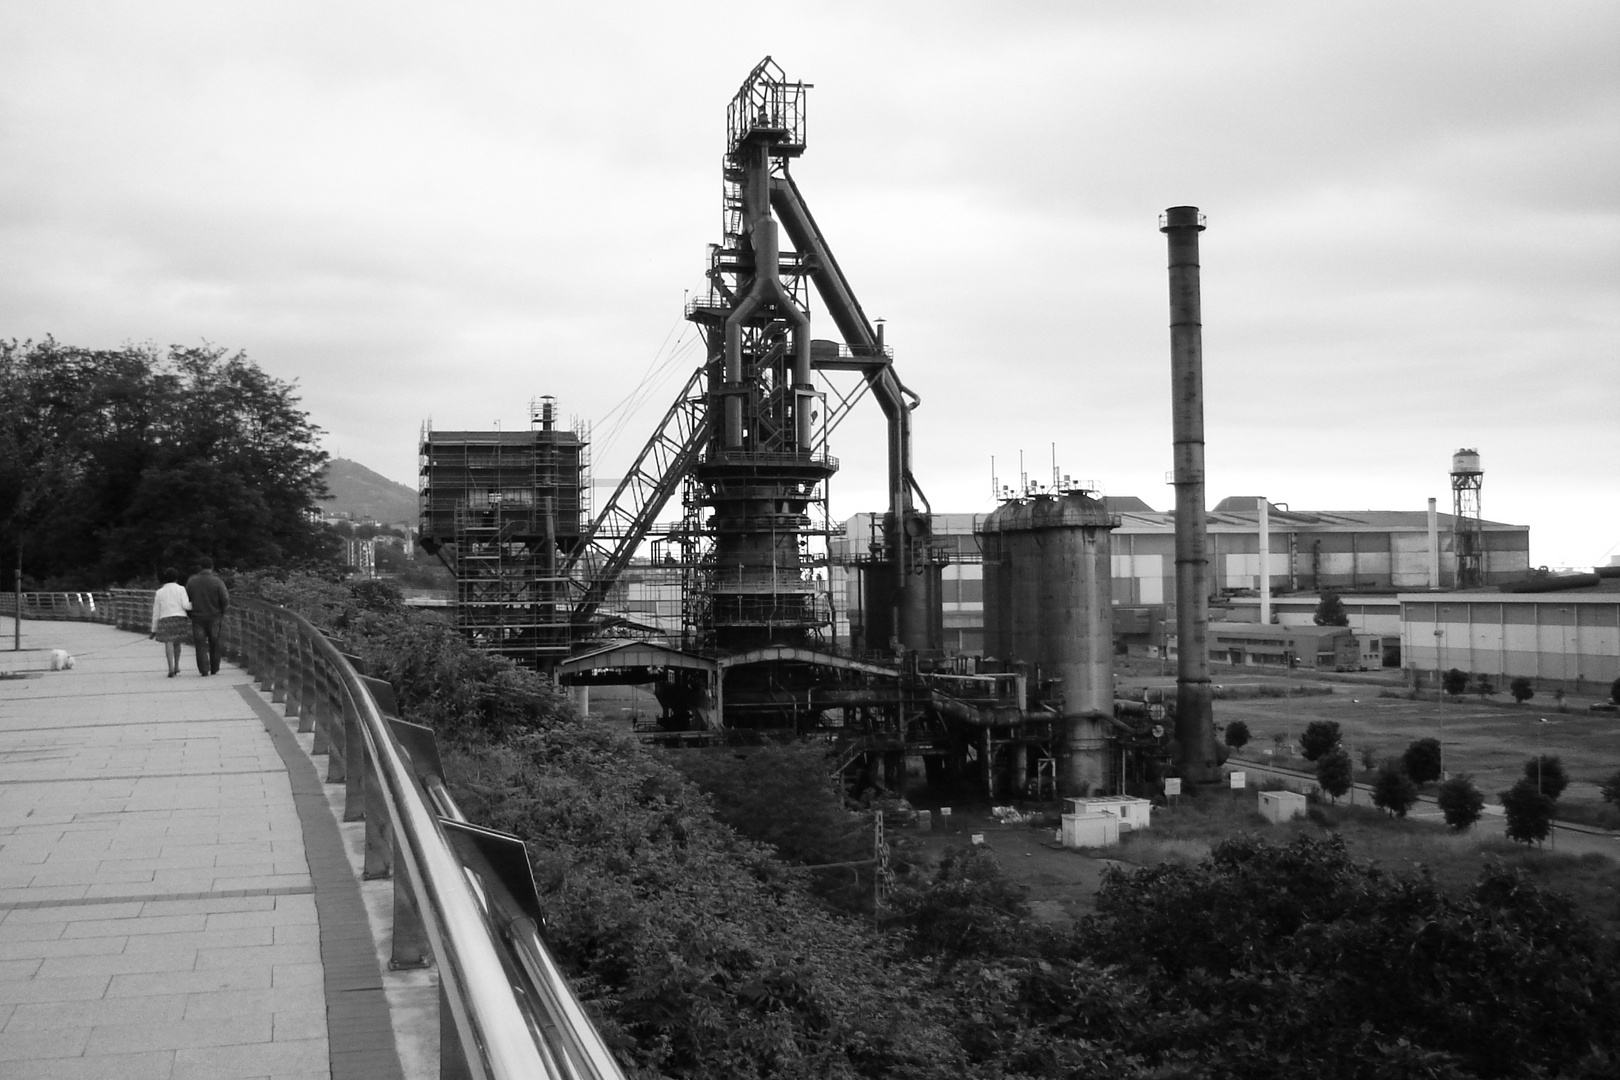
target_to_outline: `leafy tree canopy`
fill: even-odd
[[[1334,626],[1345,627],[1349,625],[1348,614],[1339,595],[1329,590],[1322,593],[1313,618],[1316,626]]]
[[[1559,757],[1550,755],[1539,755],[1526,762],[1523,771],[1525,780],[1538,787],[1540,791],[1551,799],[1557,800],[1568,786],[1570,779]]]
[[[1510,682],[1510,692],[1515,701],[1521,704],[1535,696],[1532,680],[1525,676],[1516,676]]]
[[[1460,832],[1472,826],[1481,817],[1485,802],[1484,796],[1477,788],[1468,774],[1460,773],[1443,782],[1437,792],[1437,802],[1448,825],[1455,831]]]
[[[1372,798],[1375,806],[1399,817],[1404,817],[1411,806],[1417,802],[1418,794],[1416,786],[1400,765],[1394,762],[1386,762],[1380,769],[1372,787]]]
[[[1321,756],[1317,762],[1316,777],[1320,787],[1336,800],[1348,792],[1353,781],[1353,763],[1348,753],[1341,748],[1336,747]]]
[[[1438,740],[1430,736],[1412,741],[1402,756],[1402,768],[1414,783],[1421,784],[1441,779],[1442,773],[1442,749]]]
[[[1521,777],[1508,791],[1500,793],[1499,798],[1506,813],[1506,834],[1510,839],[1527,843],[1540,842],[1550,835],[1552,827],[1554,801],[1550,796],[1537,791],[1535,780]]]
[[[1340,724],[1333,721],[1312,721],[1305,729],[1300,739],[1301,754],[1309,761],[1316,761],[1340,744],[1341,736]]]
[[[1451,668],[1444,673],[1442,681],[1444,692],[1454,696],[1459,695],[1465,691],[1469,681],[1468,673],[1456,668]]]
[[[247,569],[327,555],[325,534],[309,515],[325,492],[321,476],[328,456],[316,445],[320,431],[299,407],[293,386],[265,374],[244,355],[211,346],[93,350],[64,345],[48,338],[41,342],[0,342],[0,548],[7,565],[14,565],[20,536],[26,574],[88,586],[155,576],[161,566],[208,554],[220,565]]]
[[[1247,723],[1241,720],[1235,720],[1226,725],[1224,736],[1225,743],[1234,750],[1240,749],[1251,741],[1251,733]]]

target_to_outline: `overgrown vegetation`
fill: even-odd
[[[1561,900],[1497,864],[1461,894],[1425,876],[1396,876],[1355,861],[1342,841],[1300,833],[1283,845],[1241,835],[1186,863],[1110,873],[1094,916],[1073,928],[1035,926],[991,852],[968,847],[903,877],[878,915],[843,913],[816,894],[811,864],[864,846],[863,822],[830,798],[814,750],[787,748],[680,763],[576,714],[567,700],[531,674],[469,652],[446,626],[400,610],[389,590],[262,576],[239,579],[237,588],[292,605],[335,632],[398,690],[405,712],[439,731],[452,783],[471,818],[527,839],[548,916],[548,938],[631,1074],[639,1078],[945,1078],[1420,1077],[1599,1076],[1613,1071],[1618,977],[1614,950]],[[808,816],[802,838],[779,811]]]

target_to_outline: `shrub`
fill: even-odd
[[[1316,777],[1321,788],[1336,800],[1350,790],[1353,777],[1353,764],[1348,754],[1342,749],[1336,747],[1321,756],[1317,762]]]
[[[1499,798],[1506,812],[1506,833],[1509,839],[1529,843],[1542,841],[1551,833],[1554,799],[1538,791],[1533,780],[1522,778],[1507,791],[1500,793]]]
[[[1458,773],[1442,783],[1437,791],[1437,802],[1448,825],[1455,831],[1460,832],[1469,828],[1481,817],[1485,803],[1484,795],[1477,789],[1468,773]]]
[[[692,781],[712,800],[715,818],[751,840],[769,845],[788,863],[810,865],[847,862],[872,858],[871,823],[846,810],[836,789],[828,782],[829,756],[825,745],[799,743],[753,748],[742,753],[677,750],[664,753],[662,758]],[[840,908],[866,912],[871,907],[872,871],[870,867],[821,870],[810,875],[811,892]]]
[[[1517,676],[1510,681],[1509,688],[1511,695],[1516,702],[1521,704],[1530,699],[1534,696],[1533,682],[1527,677],[1523,676]]]
[[[1443,675],[1442,684],[1445,693],[1454,696],[1459,695],[1464,692],[1469,681],[1468,674],[1455,667],[1446,671]]]
[[[1541,755],[1527,761],[1524,767],[1524,779],[1552,800],[1557,800],[1569,784],[1569,778],[1559,758],[1551,755]]]
[[[992,851],[986,846],[971,845],[946,851],[930,880],[896,889],[890,900],[899,924],[909,930],[912,949],[919,954],[937,957],[950,962],[970,956],[991,957],[1017,953],[1019,940],[1027,931],[1028,910],[1025,889],[1005,878]]]
[[[1137,1077],[1243,1076],[1277,1080],[1287,1076],[1444,1078],[1601,1075],[1616,1042],[1610,1017],[1620,1006],[1613,946],[1571,911],[1570,903],[1499,867],[1485,870],[1469,896],[1451,896],[1426,877],[1396,877],[1350,859],[1342,840],[1302,836],[1283,846],[1246,836],[1223,842],[1203,863],[1109,873],[1098,896],[1098,915],[1085,923],[1078,941],[1085,955],[1131,976],[1156,1013],[1150,1018],[1134,1000],[1118,1001],[1115,987],[1047,1006],[1067,1021],[1073,1034],[1149,1055]],[[1046,1068],[1032,1064],[1007,1075],[1038,1077],[1111,1075],[1106,1070]],[[1039,1018],[1040,1001],[1025,995],[1020,1006]],[[1568,988],[1568,1005],[1548,985]],[[1083,986],[1086,973],[1075,969],[1072,981]]]
[[[1402,763],[1405,772],[1413,782],[1421,785],[1442,778],[1442,759],[1440,743],[1437,739],[1426,737],[1412,742],[1403,754]]]
[[[1332,721],[1314,721],[1307,725],[1300,739],[1301,754],[1308,761],[1316,761],[1325,754],[1338,746],[1340,742],[1340,724]]]
[[[1476,691],[1482,699],[1488,696],[1495,694],[1497,691],[1492,681],[1488,675],[1482,673],[1477,676],[1475,687]]]
[[[1616,678],[1610,688],[1610,701],[1620,706],[1620,678]]]
[[[1396,762],[1387,762],[1381,767],[1372,787],[1373,805],[1403,819],[1411,806],[1417,802],[1418,796],[1417,787]]]
[[[1227,724],[1224,734],[1224,742],[1234,750],[1238,750],[1247,745],[1251,738],[1250,730],[1245,721],[1237,720]]]
[[[1369,771],[1373,770],[1376,766],[1378,759],[1379,751],[1377,747],[1371,746],[1363,746],[1358,751],[1358,755],[1364,768]]]

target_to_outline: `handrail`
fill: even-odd
[[[393,965],[418,966],[431,959],[440,972],[441,1075],[490,1080],[622,1080],[623,1073],[547,948],[540,934],[541,914],[525,847],[520,838],[469,824],[444,786],[432,732],[394,717],[393,689],[357,670],[358,663],[302,615],[260,601],[237,598],[226,613],[222,636],[225,654],[248,670],[306,733],[314,732],[314,752],[329,754],[327,782],[345,784],[344,820],[366,820],[366,874],[394,879]],[[24,594],[24,616],[103,622],[144,633],[148,628],[153,594],[150,590],[115,590],[93,594],[93,602],[41,599],[88,594]]]

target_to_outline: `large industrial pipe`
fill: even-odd
[[[1265,626],[1271,622],[1271,604],[1272,598],[1269,565],[1270,552],[1269,543],[1270,526],[1269,521],[1269,500],[1262,496],[1258,502],[1258,532],[1260,623]]]
[[[1212,782],[1218,778],[1207,639],[1209,600],[1204,465],[1199,235],[1205,227],[1195,206],[1168,207],[1160,229],[1168,238],[1171,335],[1174,477],[1176,496],[1176,587],[1178,659],[1176,735],[1181,778],[1196,783]]]
[[[742,445],[742,393],[741,326],[762,304],[772,303],[793,328],[796,440],[800,450],[808,450],[812,444],[809,398],[813,392],[811,381],[811,341],[809,317],[794,303],[780,280],[780,253],[776,221],[765,215],[754,222],[749,234],[754,257],[754,279],[748,293],[727,318],[724,327],[724,374],[727,385],[725,411],[725,444],[734,448]]]
[[[1432,497],[1428,499],[1428,590],[1437,591],[1441,589],[1440,574],[1440,559],[1437,506],[1437,500]]]

